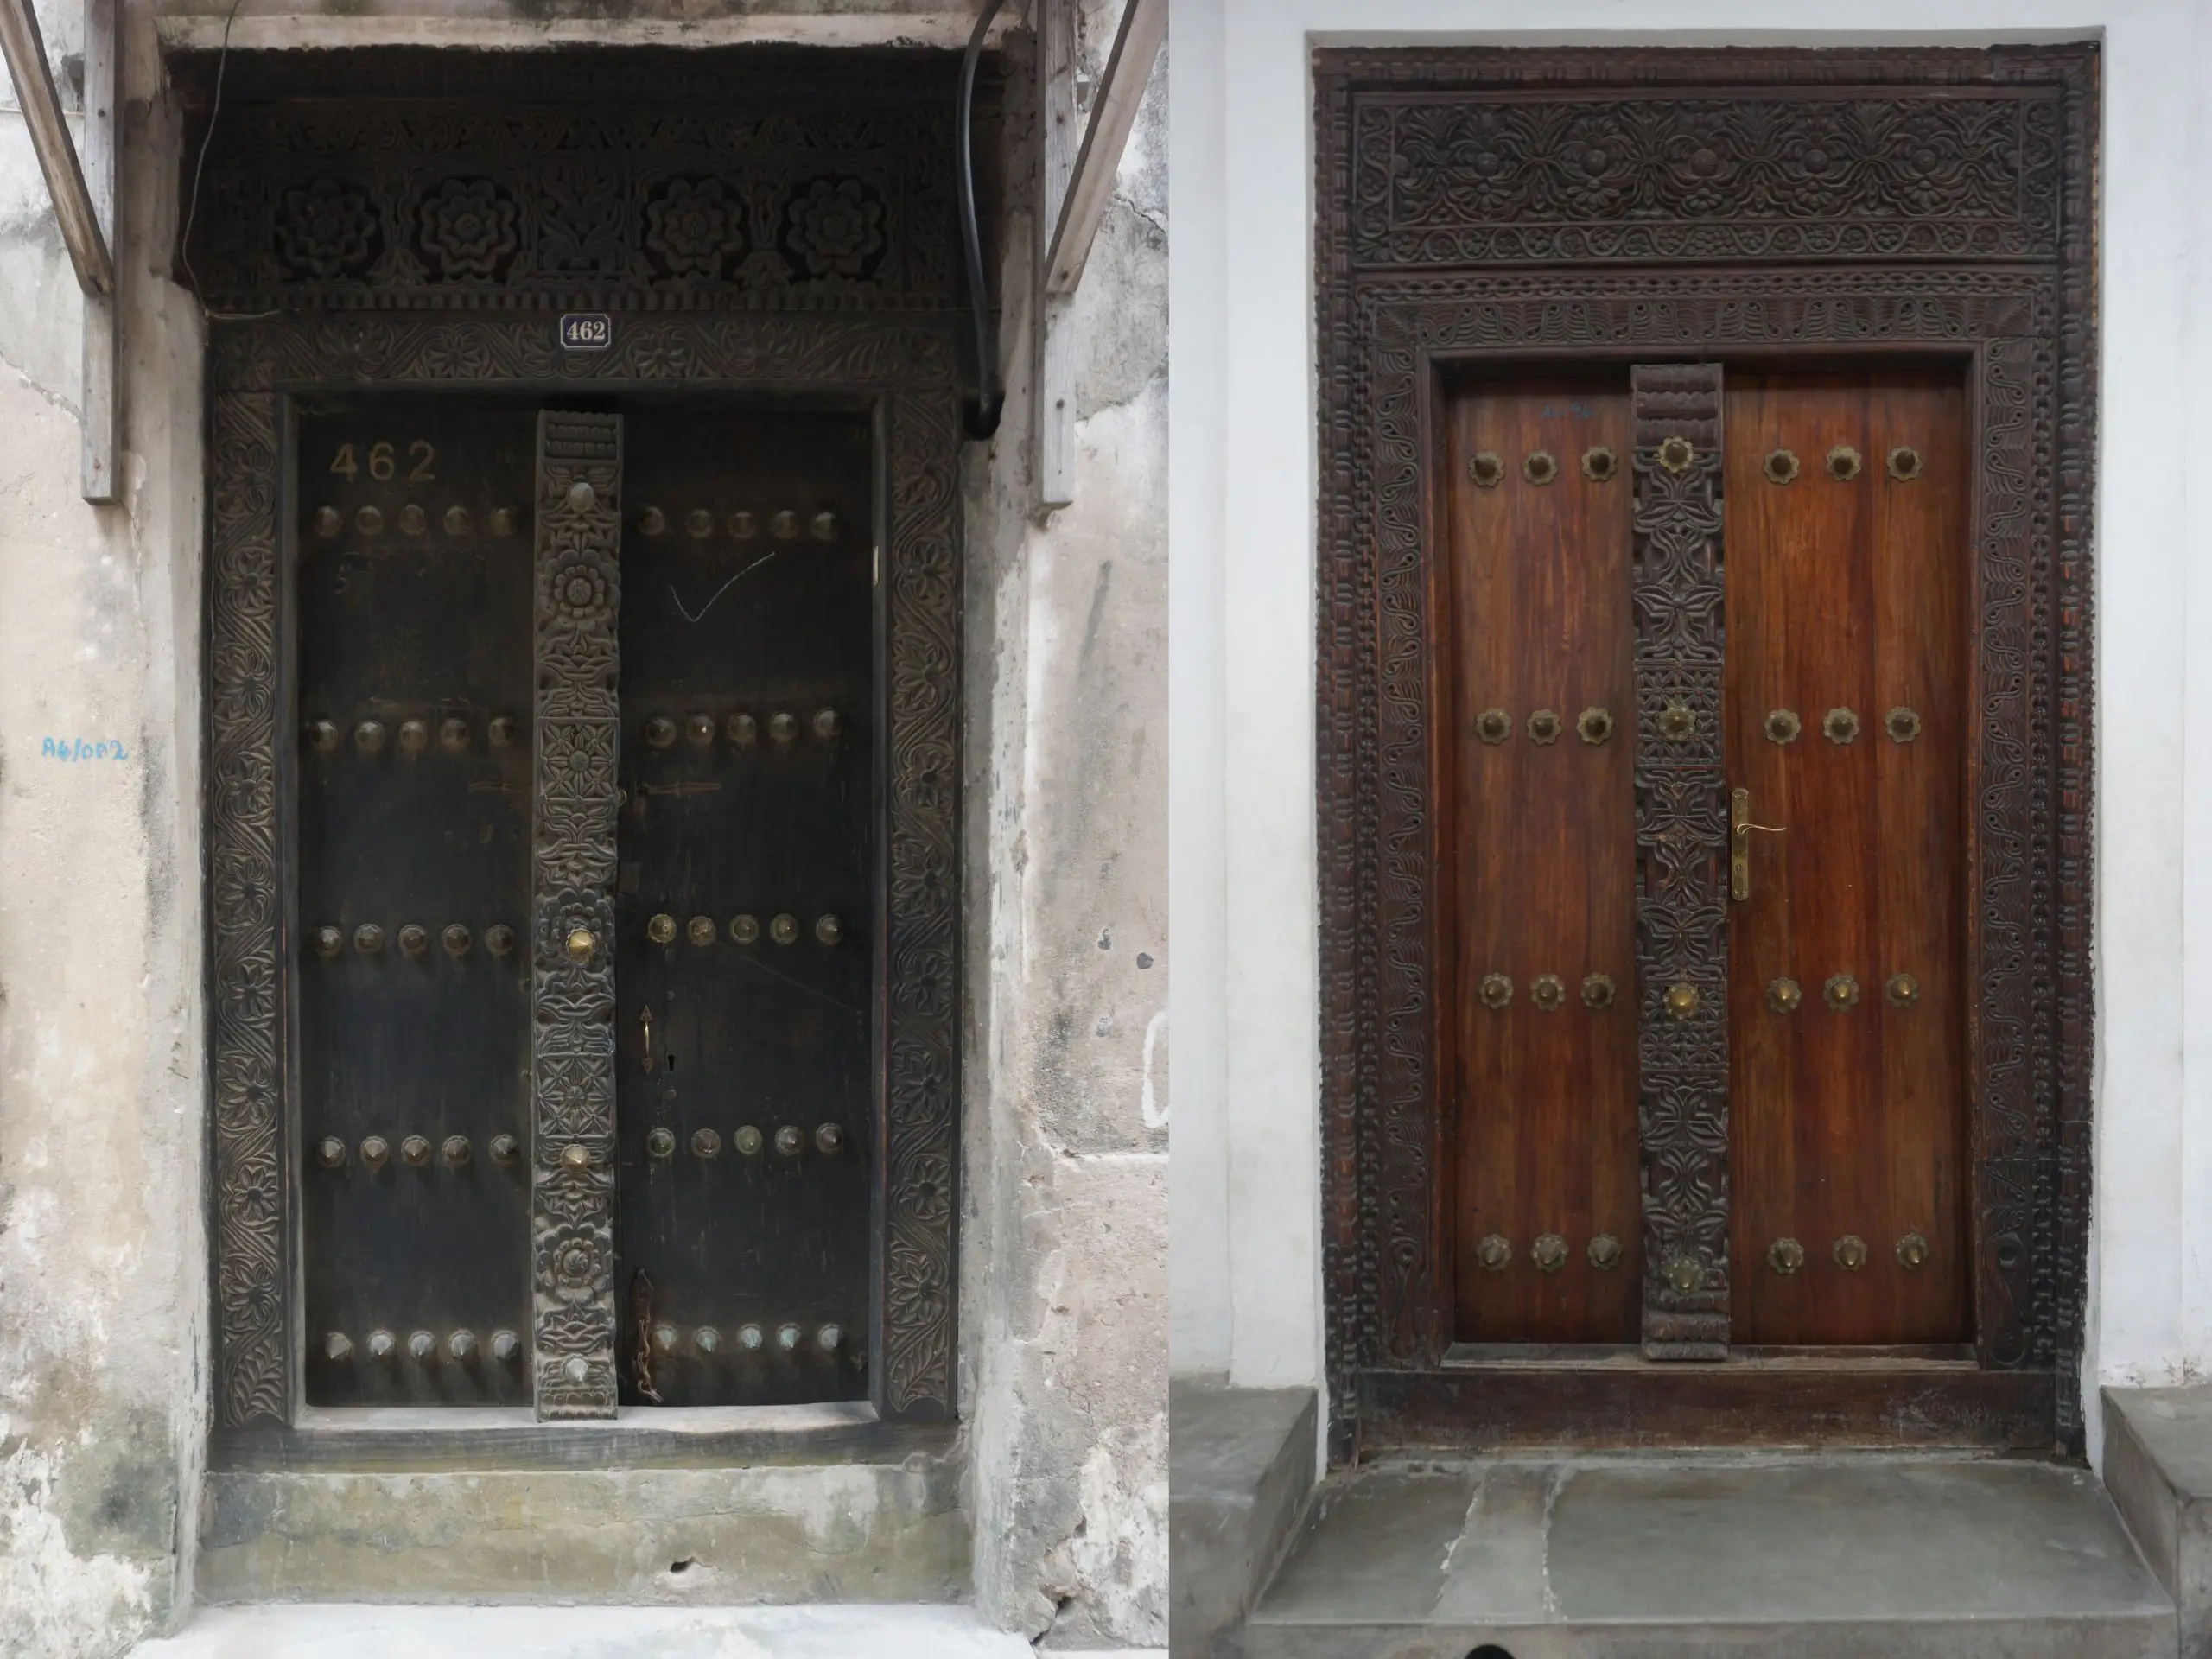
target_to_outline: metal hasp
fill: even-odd
[[[84,29],[84,149],[81,166],[54,81],[31,0],[0,0],[0,54],[3,54],[85,301],[81,428],[83,437],[81,495],[88,503],[108,504],[118,499],[116,459],[119,422],[116,340],[114,237],[115,115],[118,48],[117,0],[86,0]]]
[[[1632,367],[1634,669],[1639,710],[1634,765],[1639,970],[1639,1116],[1644,1174],[1645,1272],[1641,1343],[1646,1357],[1660,1361],[1726,1358],[1729,1330],[1727,1087],[1729,1077],[1726,913],[1721,873],[1729,842],[1720,715],[1724,672],[1721,483],[1722,383],[1718,364]]]
[[[1732,899],[1741,902],[1751,898],[1750,837],[1753,833],[1784,834],[1783,827],[1757,824],[1751,820],[1751,796],[1748,788],[1738,787],[1731,792],[1730,821],[1730,891]]]

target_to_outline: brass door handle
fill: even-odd
[[[1749,789],[1738,787],[1731,791],[1731,831],[1730,886],[1732,900],[1747,900],[1751,895],[1749,836],[1752,832],[1785,834],[1787,827],[1758,825],[1751,820],[1751,798]]]

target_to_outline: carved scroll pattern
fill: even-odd
[[[532,1266],[537,1411],[542,1420],[613,1417],[617,1405],[616,1313],[613,1287],[615,1127],[613,884],[616,870],[621,428],[620,416],[547,411],[539,416],[537,463],[534,676],[537,681],[533,855],[532,1133]]]
[[[1632,596],[1637,715],[1635,763],[1639,1080],[1645,1252],[1643,1351],[1651,1359],[1725,1359],[1729,1331],[1726,899],[1727,820],[1722,728],[1724,578],[1720,490],[1722,435],[1721,368],[1710,365],[1635,366],[1630,374],[1636,488]]]

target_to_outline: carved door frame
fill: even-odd
[[[1386,1445],[1828,1440],[2081,1447],[2078,1370],[2090,1150],[2091,482],[2094,452],[2096,47],[1978,49],[1324,49],[1315,52],[1320,480],[1317,569],[1317,800],[1321,925],[1324,1287],[1333,1459]],[[1433,537],[1440,532],[1441,386],[1447,372],[1478,365],[1831,362],[1843,355],[1948,359],[1964,372],[1973,419],[1968,1038],[1976,1338],[1974,1364],[1456,1366],[1450,1363],[1449,1109],[1440,1097],[1434,671]]]
[[[789,1449],[794,1434],[824,1453],[893,1452],[934,1444],[957,1419],[957,1236],[960,1051],[961,456],[965,310],[929,285],[946,269],[933,196],[917,199],[898,176],[884,190],[923,251],[900,245],[881,284],[846,279],[762,296],[734,280],[645,283],[645,188],[612,193],[629,217],[629,277],[590,287],[530,276],[525,264],[454,287],[416,267],[372,273],[277,269],[227,226],[192,244],[213,319],[207,361],[209,502],[206,648],[214,1425],[219,1455],[236,1466],[280,1465],[361,1451],[356,1426],[303,1426],[296,974],[300,956],[295,863],[294,442],[299,408],[321,397],[391,391],[535,397],[542,409],[597,408],[640,392],[771,401],[865,413],[874,424],[880,838],[874,877],[881,906],[876,974],[870,1384],[875,1424],[838,1414],[811,1429],[761,1430],[734,1413],[729,1429],[646,1452],[632,1426],[545,1425],[499,1437],[508,1454],[571,1461],[597,1447],[688,1462]],[[434,73],[441,96],[482,80],[505,97],[587,99],[674,88],[742,121],[724,54],[627,54],[603,78],[582,53],[526,63],[333,53],[287,73],[337,95],[406,96]],[[451,156],[399,156],[379,184],[363,185],[391,239]],[[531,215],[533,152],[467,159]],[[558,337],[563,307],[609,313],[613,339],[605,350],[564,350]],[[815,79],[923,101],[879,58]],[[751,83],[772,105],[799,76],[782,56]],[[217,145],[210,199],[221,199],[226,162]],[[895,167],[926,165],[877,138]],[[535,1147],[540,1183],[560,1147]],[[233,63],[232,96],[256,84]]]

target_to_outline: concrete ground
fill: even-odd
[[[513,1654],[537,1659],[849,1659],[861,1654],[896,1655],[897,1659],[1035,1659],[1036,1650],[1020,1636],[988,1628],[971,1608],[899,1605],[786,1606],[698,1610],[597,1606],[442,1606],[304,1604],[206,1609],[176,1637],[142,1642],[131,1659],[499,1659]],[[1092,1653],[1089,1659],[1160,1659],[1157,1654],[1135,1649]]]

